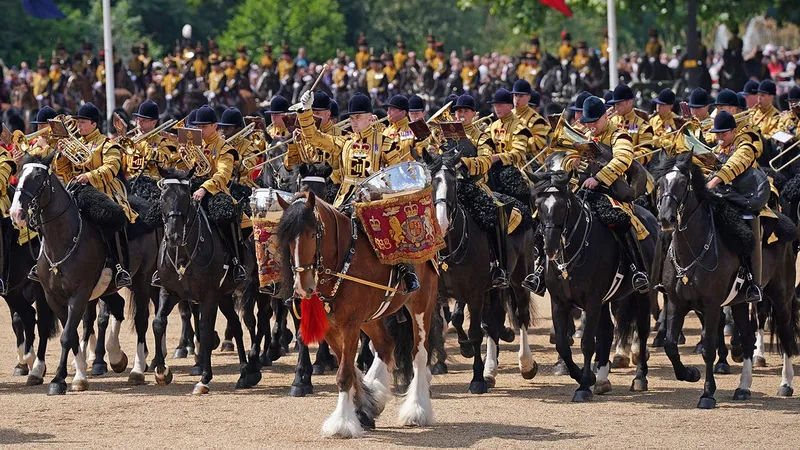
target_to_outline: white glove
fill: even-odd
[[[387,87],[388,90],[392,90],[394,89],[394,85],[393,83],[389,83]]]
[[[303,109],[307,110],[311,110],[312,109],[313,101],[313,95],[312,91],[308,90],[301,95],[300,102],[303,105]]]

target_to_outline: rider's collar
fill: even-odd
[[[84,141],[87,142],[91,142],[99,138],[101,134],[99,130],[97,128],[91,132],[83,137]]]
[[[207,138],[203,138],[204,143],[210,146],[214,144],[219,138],[219,133],[215,131],[212,135]]]

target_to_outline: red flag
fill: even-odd
[[[565,0],[538,0],[543,4],[558,11],[567,17],[572,17],[572,12],[566,4]]]

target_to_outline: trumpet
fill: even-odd
[[[246,140],[255,130],[256,125],[255,122],[251,122],[251,123],[244,127],[238,132],[226,139],[225,143],[237,148],[245,138]]]
[[[779,167],[775,167],[775,165],[778,161],[781,158],[794,148],[799,144],[800,144],[800,140],[798,140],[783,150],[769,161],[770,167],[777,172],[781,171],[792,165],[796,160],[800,159],[800,152],[785,163]]]
[[[58,146],[62,154],[75,166],[84,166],[90,162],[94,152],[82,142],[78,136],[77,125],[76,119],[64,115],[60,115],[55,118],[48,120],[53,137],[58,140]]]
[[[28,154],[33,147],[32,141],[41,136],[48,135],[50,132],[50,128],[48,127],[26,135],[21,130],[15,130],[12,135],[12,141],[15,150]]]
[[[140,134],[132,139],[126,136],[120,136],[118,139],[119,144],[123,147],[128,155],[134,155],[136,152],[135,146],[141,142],[146,140],[155,135],[166,131],[173,127],[178,122],[173,119],[170,119],[161,125],[152,129],[148,132]],[[138,126],[135,130],[139,130]]]
[[[746,120],[749,120],[753,110],[750,109],[745,111],[740,112],[733,115],[737,125]],[[713,127],[714,119],[712,118],[707,118],[700,122],[701,128],[703,132],[707,132],[709,130]]]
[[[211,171],[212,167],[210,162],[203,152],[201,147],[191,142],[187,142],[187,143],[179,145],[177,149],[181,159],[188,168],[195,168],[194,176],[195,175],[202,177],[208,175]]]
[[[293,137],[285,141],[276,142],[270,145],[262,151],[253,154],[247,157],[242,159],[241,164],[244,169],[250,171],[263,166],[277,159],[284,157],[287,152],[284,152],[278,155],[265,160],[261,162],[256,162],[260,157],[269,155],[270,152],[282,145],[289,145],[294,143],[295,138]]]

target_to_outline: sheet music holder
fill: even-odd
[[[292,113],[288,114],[284,114],[283,117],[284,126],[285,126],[289,133],[289,136],[293,134],[294,130],[299,129],[299,123],[296,114]]]
[[[255,129],[257,130],[266,131],[266,126],[264,118],[259,116],[244,116],[245,126],[249,125],[251,123],[255,123]]]
[[[202,133],[199,129],[193,128],[178,128],[178,141],[180,145],[185,145],[190,143],[197,146],[202,146]]]
[[[47,119],[50,126],[50,133],[51,137],[58,139],[65,138],[71,136],[65,125],[61,120],[57,119]]]
[[[453,122],[440,122],[438,124],[442,131],[442,135],[445,140],[457,140],[466,139],[467,135],[463,125],[461,122],[455,121]]]
[[[12,134],[5,124],[2,124],[2,132],[0,132],[0,144],[5,145],[7,146],[12,144]]]
[[[432,133],[427,123],[422,119],[417,120],[409,123],[409,127],[417,140],[422,141],[430,137]]]

